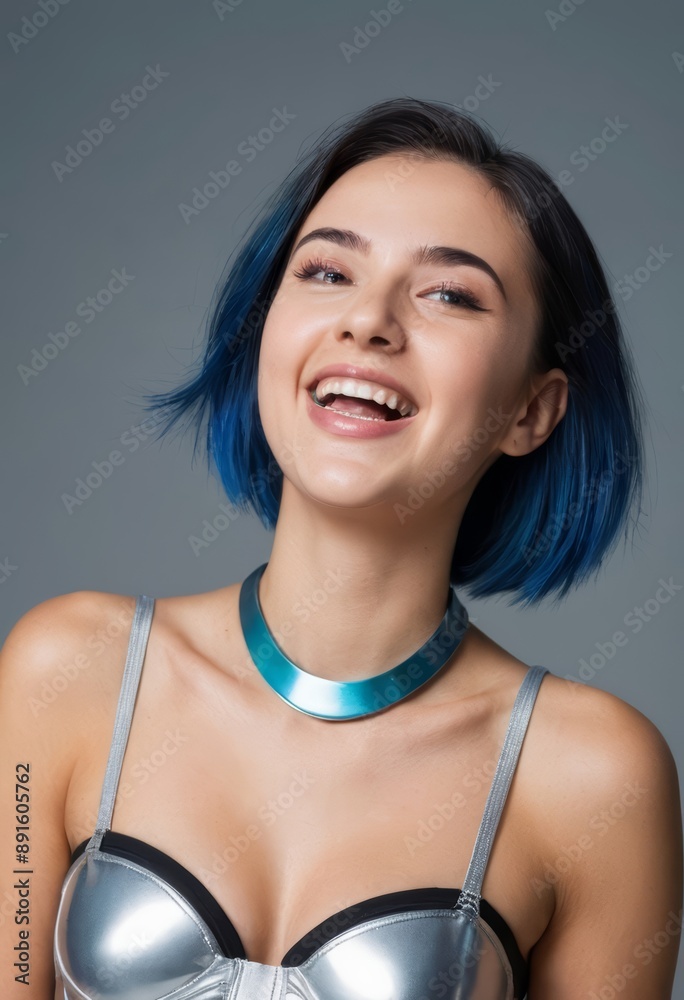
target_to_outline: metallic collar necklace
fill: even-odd
[[[426,683],[444,666],[459,645],[469,623],[468,613],[451,585],[449,603],[441,623],[430,637],[415,653],[395,667],[380,674],[360,680],[340,682],[316,676],[304,670],[287,658],[277,644],[263,616],[258,595],[258,583],[268,563],[264,563],[250,574],[240,586],[239,611],[242,630],[251,658],[265,680],[281,698],[298,711],[321,719],[341,721],[371,715],[383,710],[406,697]]]

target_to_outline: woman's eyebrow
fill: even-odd
[[[495,270],[483,259],[467,250],[444,246],[419,246],[413,253],[411,259],[413,264],[437,264],[445,266],[468,265],[479,269],[490,276],[499,289],[505,301],[508,301],[504,285]],[[350,230],[344,230],[332,227],[322,227],[313,230],[301,238],[293,250],[290,259],[305,244],[316,239],[328,241],[349,249],[366,254],[370,251],[371,240]]]

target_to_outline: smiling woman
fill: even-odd
[[[451,579],[469,587],[476,598],[511,591],[514,603],[533,603],[585,581],[613,548],[631,510],[639,511],[643,462],[639,391],[602,269],[586,231],[547,173],[526,155],[502,149],[470,116],[440,103],[401,99],[376,105],[324,135],[270,201],[222,282],[212,315],[204,360],[195,377],[177,390],[159,395],[169,409],[168,430],[181,417],[193,416],[198,432],[205,416],[207,448],[230,498],[243,509],[254,511],[268,527],[275,527],[289,479],[281,468],[265,481],[256,473],[269,455],[278,458],[277,444],[268,437],[264,409],[276,407],[277,387],[270,385],[269,331],[275,327],[273,359],[292,368],[297,350],[309,376],[321,360],[326,374],[350,375],[350,364],[372,382],[399,390],[395,377],[402,373],[404,389],[424,392],[450,430],[440,448],[464,439],[452,410],[458,400],[458,420],[488,441],[477,458],[488,458],[471,481],[472,466],[461,467],[458,478],[468,482],[473,503],[462,503],[463,532],[454,516]],[[618,451],[631,457],[629,471],[595,502],[587,501],[553,551],[523,558],[549,523],[573,501],[585,499]],[[463,410],[469,395],[485,415],[492,396],[499,411],[507,400],[507,424],[494,436]],[[576,346],[576,328],[599,309],[598,334]],[[340,323],[378,326],[368,334],[370,351],[355,330],[338,330]],[[489,400],[474,381],[477,363],[488,382]],[[456,235],[459,247],[434,237]],[[288,473],[300,467],[288,454]],[[367,449],[352,460],[373,459]],[[381,369],[390,379],[373,378]],[[502,533],[502,523],[517,527]]]
[[[557,600],[598,570],[640,502],[643,450],[638,385],[596,252],[581,222],[545,171],[525,155],[504,149],[470,116],[443,103],[402,98],[383,102],[328,130],[278,189],[237,252],[213,304],[204,356],[181,387],[148,397],[165,433],[184,417],[192,419],[231,502],[275,530],[271,558],[242,581],[199,595],[158,598],[81,593],[44,602],[18,622],[3,651],[0,732],[16,758],[44,762],[65,731],[71,734],[32,820],[45,859],[35,923],[44,948],[53,932],[54,963],[41,959],[40,974],[62,1000],[102,997],[143,1000],[424,1000],[574,1000],[619,988],[622,1000],[671,998],[677,946],[664,945],[641,971],[637,950],[681,908],[682,842],[676,768],[663,735],[640,711],[608,693],[564,681],[543,666],[525,664],[474,626],[455,588],[478,597],[508,593],[515,604]],[[81,684],[69,687],[39,737],[30,738],[22,692],[41,679],[45,634],[56,634],[64,657],[124,602],[132,618],[130,633]],[[145,784],[145,802],[120,792],[155,749],[160,763]],[[576,328],[600,313],[594,333],[577,345]],[[179,733],[177,754],[159,756],[169,731]],[[625,809],[625,787],[641,789]],[[598,834],[594,818],[615,818]]]

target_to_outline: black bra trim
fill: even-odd
[[[103,836],[101,846],[103,852],[130,860],[146,868],[175,889],[203,919],[215,937],[223,953],[229,958],[247,958],[243,944],[231,920],[204,884],[176,860],[146,842],[109,829]],[[459,888],[432,887],[396,891],[369,898],[339,911],[317,925],[288,950],[281,963],[283,967],[299,966],[326,943],[347,929],[369,919],[415,909],[453,908],[461,894]],[[515,1000],[521,1000],[527,995],[528,969],[511,928],[501,915],[484,899],[480,899],[480,915],[496,934],[507,954],[513,972]],[[85,851],[89,838],[75,848],[71,860],[72,864]]]
[[[175,889],[205,921],[227,958],[247,958],[241,939],[230,919],[204,884],[178,862],[162,851],[138,839],[109,830],[103,835],[101,846],[102,852],[133,861],[147,869]],[[72,855],[72,863],[84,852],[90,837],[77,846]]]

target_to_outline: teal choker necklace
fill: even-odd
[[[385,709],[406,697],[426,683],[444,666],[459,645],[469,623],[467,611],[461,603],[452,584],[449,603],[442,621],[430,638],[411,656],[397,666],[378,675],[359,680],[340,682],[316,676],[304,670],[287,658],[277,644],[263,616],[258,595],[258,586],[267,562],[253,571],[242,583],[239,598],[239,613],[244,638],[253,662],[265,680],[281,698],[298,711],[321,719],[341,721],[371,715]]]

